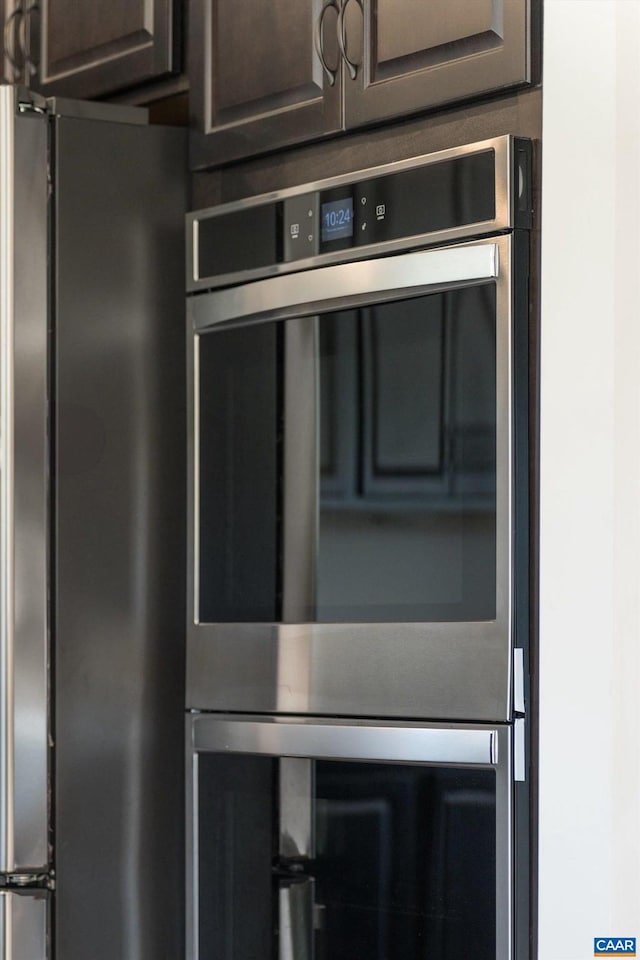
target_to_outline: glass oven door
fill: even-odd
[[[187,960],[469,960],[510,960],[513,947],[511,747],[509,727],[345,723],[325,720],[245,718],[200,715],[189,720],[188,762],[190,766]]]
[[[526,504],[526,412],[515,402],[519,389],[526,396],[526,351],[518,350],[518,336],[526,347],[526,316],[518,313],[513,237],[505,236],[475,243],[305,271],[192,298],[193,358],[190,584],[189,706],[202,709],[429,717],[494,721],[509,718],[516,555],[514,540],[518,507]]]

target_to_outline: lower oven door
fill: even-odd
[[[342,722],[335,720],[200,715],[188,719],[188,912],[187,960],[469,960],[509,960],[513,955],[513,822],[511,729],[507,726]]]

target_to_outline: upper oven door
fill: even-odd
[[[526,402],[522,430],[516,436],[517,384],[526,385],[526,350],[515,349],[519,330],[526,346],[526,310],[517,308],[515,238],[505,235],[464,245],[330,267],[275,278],[191,298],[189,316],[192,350],[189,588],[188,706],[200,709],[501,720],[511,717],[517,498],[527,501],[515,476],[517,446],[526,454]]]

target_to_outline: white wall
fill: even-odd
[[[546,960],[592,957],[594,936],[640,936],[640,2],[636,0],[544,0],[541,427],[540,792],[539,958]]]

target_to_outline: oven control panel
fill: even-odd
[[[350,177],[335,178],[313,186],[318,189],[300,189],[235,203],[190,215],[194,223],[192,284],[200,285],[203,281],[240,282],[250,273],[264,274],[319,257],[326,259],[351,259],[354,255],[365,256],[367,246],[379,252],[382,245],[416,238],[416,243],[440,242],[449,233],[484,233],[530,225],[529,177],[531,142],[504,136],[496,140],[381,167]],[[346,250],[347,256],[335,256]]]

